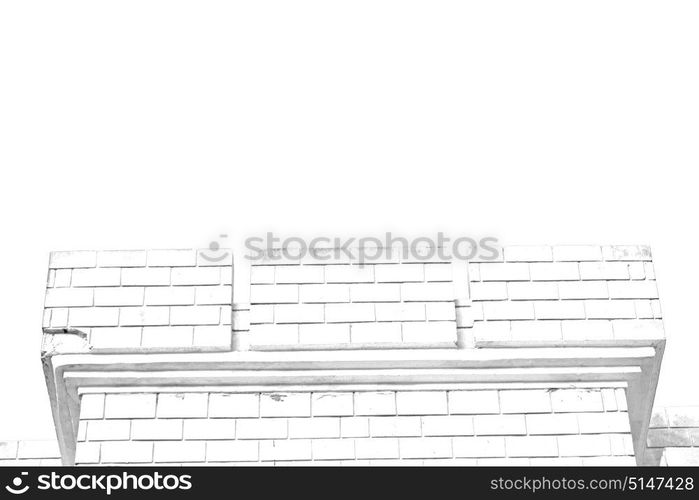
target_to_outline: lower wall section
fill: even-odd
[[[635,461],[624,389],[611,387],[588,388],[505,388],[442,390],[402,390],[313,392],[196,392],[90,393],[82,395],[76,464],[152,464],[346,465],[635,465]]]

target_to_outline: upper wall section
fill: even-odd
[[[649,344],[664,338],[656,284],[649,248],[637,246],[506,246],[496,261],[448,261],[437,257],[402,256],[401,251],[362,263],[345,258],[301,259],[268,258],[251,261],[222,249],[214,260],[205,251],[189,250],[88,251],[56,252],[51,255],[43,324],[46,334],[73,333],[60,339],[64,353],[68,336],[72,349],[110,352],[129,351],[299,350],[312,349],[452,348],[497,346]],[[56,353],[55,335],[49,335],[43,350]]]
[[[190,250],[113,251],[80,251],[51,253],[43,325],[45,331],[53,332],[68,331],[84,334],[90,346],[96,350],[117,350],[132,349],[171,350],[231,349],[231,300],[232,288],[231,255],[217,262],[206,260],[199,251]]]
[[[506,247],[499,262],[469,263],[470,296],[473,303],[474,327],[473,331],[476,345],[505,344],[601,344],[618,341],[631,342],[664,338],[657,287],[649,248],[644,246],[536,246],[518,247]]]

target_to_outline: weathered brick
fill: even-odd
[[[513,435],[526,434],[526,428],[524,415],[476,415],[474,418],[474,430],[476,435]]]
[[[209,417],[259,417],[259,394],[233,393],[212,393],[209,399]]]
[[[158,396],[157,416],[160,418],[182,418],[203,417],[207,417],[208,397],[208,393],[163,393]]]
[[[114,250],[112,251],[100,251],[97,255],[97,267],[145,267],[146,263],[146,251],[142,250]]]
[[[375,320],[374,305],[372,304],[350,303],[352,304],[329,304],[325,305],[325,319],[328,323],[349,322],[369,322]]]
[[[289,427],[289,438],[340,438],[340,420],[336,417],[316,417],[314,418],[290,418],[288,423]]]
[[[448,391],[449,414],[491,414],[500,412],[498,392],[493,390],[477,390],[467,391]]]
[[[651,429],[648,431],[647,442],[648,446],[653,447],[692,447],[692,440],[687,429],[677,428],[672,429]]]
[[[617,260],[622,261],[650,261],[652,258],[651,251],[648,246],[638,245],[617,245],[613,246],[603,246],[603,258],[608,261],[613,261]]]
[[[264,393],[260,395],[260,413],[262,417],[286,417],[311,416],[311,410],[310,393]]]
[[[206,456],[208,462],[232,462],[236,461],[249,462],[256,462],[259,458],[259,444],[255,441],[213,441],[207,443]]]
[[[131,440],[138,440],[153,441],[160,440],[181,440],[183,436],[183,421],[180,419],[171,419],[145,420],[133,420],[131,426]]]
[[[603,405],[600,391],[593,389],[556,389],[551,392],[552,408],[554,412],[599,412],[603,411]]]
[[[548,390],[542,389],[543,390],[534,389],[530,390],[506,390],[500,391],[500,402],[502,413],[546,413],[551,412],[551,407],[550,396]]]
[[[312,456],[311,441],[304,439],[296,439],[298,440],[276,441],[264,441],[260,442],[260,461],[266,461],[293,460],[310,460]]]
[[[222,439],[231,439],[235,438],[235,426],[236,420],[223,418],[216,419],[197,418],[193,419],[184,419],[184,439],[207,439],[211,440]]]
[[[186,462],[204,462],[206,459],[206,443],[197,441],[182,441],[178,442],[163,441],[154,443],[154,463],[161,463]]]
[[[692,407],[686,406],[684,407],[670,407],[666,408],[667,416],[670,427],[699,427],[699,407]]]

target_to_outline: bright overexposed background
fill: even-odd
[[[0,2],[0,147],[2,235],[0,263],[0,439],[47,438],[54,435],[39,357],[43,295],[50,249],[160,248],[205,246],[220,233],[241,236],[274,230],[289,234],[365,234],[391,230],[408,234],[495,235],[504,243],[651,243],[669,338],[657,400],[658,404],[698,404],[696,353],[699,348],[696,317],[699,282],[697,172],[699,162],[699,4],[694,1],[409,1],[363,0],[273,1],[21,1]]]

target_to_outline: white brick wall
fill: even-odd
[[[612,388],[583,389],[525,389],[325,392],[245,393],[218,392],[90,394],[82,395],[77,463],[84,464],[152,463],[156,464],[229,463],[289,464],[444,465],[482,464],[507,463],[538,464],[537,459],[549,459],[550,464],[634,464],[628,415],[618,398],[625,398],[624,391]],[[575,402],[562,412],[556,410],[562,402]],[[6,455],[17,455],[6,445],[0,451]]]
[[[664,339],[658,295],[649,249],[642,247],[558,246],[554,247],[531,247],[504,247],[504,262],[482,262],[469,264],[469,281],[475,321],[473,333],[477,345],[493,342],[572,344],[618,340]]]
[[[163,351],[180,350],[229,350],[231,345],[231,263],[225,260],[215,265],[198,258],[197,250],[153,250],[145,251],[58,252],[51,254],[45,304],[44,328],[50,330],[75,329],[88,333],[88,340],[94,351],[137,350],[147,349]]]
[[[452,266],[447,262],[416,262],[368,263],[361,266],[344,259],[340,261],[266,261],[253,263],[251,270],[251,343],[260,348],[278,348],[282,345],[314,345],[337,346],[359,344],[427,344],[454,346],[456,339],[456,323]]]

